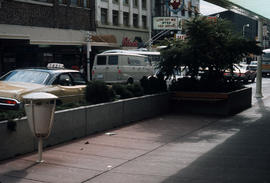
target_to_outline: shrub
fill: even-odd
[[[86,89],[85,95],[86,101],[94,104],[107,102],[112,101],[115,97],[112,88],[109,88],[106,84],[105,82],[97,81],[90,81],[92,82],[88,82]]]
[[[142,88],[143,86],[144,92],[144,93],[149,94],[157,93],[167,91],[167,87],[166,82],[164,79],[163,75],[159,74],[158,73],[157,77],[152,76],[149,78],[143,77],[140,81]]]
[[[120,99],[124,99],[133,97],[134,96],[131,91],[128,90],[126,86],[127,85],[118,84],[114,84],[112,88],[116,95],[118,95]]]
[[[143,95],[144,93],[144,91],[141,85],[137,83],[133,83],[135,84],[127,85],[127,89],[131,92],[133,92],[131,93],[135,96],[133,97],[138,97]]]

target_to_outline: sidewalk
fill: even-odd
[[[270,183],[270,107],[270,97],[265,97],[263,101],[259,101],[251,108],[237,115],[227,118],[182,114],[170,114],[143,121],[104,133],[77,140],[47,149],[42,155],[46,163],[36,164],[37,153],[21,156],[15,159],[0,162],[0,183],[30,183],[49,182],[78,183],[82,182],[91,183],[210,183],[249,183]]]

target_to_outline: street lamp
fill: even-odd
[[[245,39],[245,30],[246,26],[248,28],[250,25],[249,24],[245,24],[244,26],[243,24],[242,33],[242,34]]]
[[[87,81],[90,81],[90,60],[91,44],[92,36],[91,32],[87,31],[86,33],[85,40],[87,44]]]

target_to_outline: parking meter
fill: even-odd
[[[34,92],[36,93],[31,93],[24,96],[23,97],[25,104],[24,106],[28,121],[29,126],[34,136],[35,136],[39,139],[38,148],[38,158],[37,162],[43,162],[42,157],[43,139],[48,137],[50,134],[53,122],[56,100],[58,97],[52,94],[47,93],[43,92]]]

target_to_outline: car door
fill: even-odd
[[[52,84],[52,88],[50,92],[58,96],[58,102],[63,103],[69,103],[73,102],[78,101],[78,94],[79,88],[76,86],[74,86],[72,78],[70,74],[68,73],[60,73],[62,74],[58,75],[54,82]]]
[[[121,79],[120,75],[121,71],[118,64],[119,63],[118,61],[118,57],[119,59],[118,55],[111,55],[109,56],[108,57],[108,62],[106,70],[107,71],[106,75],[108,79],[105,81],[109,82],[113,82],[112,83],[117,81]]]

